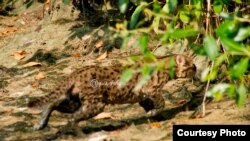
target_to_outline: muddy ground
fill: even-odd
[[[155,117],[146,118],[145,113],[141,107],[136,104],[132,105],[130,104],[107,106],[104,113],[95,119],[79,123],[86,135],[85,139],[76,137],[70,132],[63,132],[62,127],[67,124],[67,119],[65,115],[58,112],[53,113],[48,126],[44,130],[38,131],[33,131],[33,125],[38,122],[40,110],[31,110],[26,107],[27,102],[33,97],[37,97],[46,94],[66,76],[78,68],[88,65],[112,65],[126,62],[123,56],[133,53],[138,53],[137,49],[129,49],[121,50],[114,48],[120,44],[116,42],[106,42],[111,36],[107,26],[90,26],[78,19],[78,13],[64,12],[70,11],[69,7],[61,5],[61,9],[53,12],[49,18],[43,18],[43,8],[41,4],[34,3],[28,10],[17,16],[0,16],[0,103],[0,140],[88,140],[95,141],[106,140],[123,141],[136,140],[141,141],[166,140],[172,140],[172,125],[177,124],[250,124],[250,104],[249,100],[244,107],[238,108],[233,100],[225,99],[221,101],[213,101],[206,105],[206,116],[203,118],[191,119],[189,118],[193,111],[187,110],[183,110],[182,104],[188,101],[193,94],[188,89],[197,89],[200,87],[184,80],[178,80],[178,86],[174,86],[175,82],[170,82],[164,88],[164,95],[166,99],[166,109],[162,114]],[[167,54],[169,51],[174,52],[177,50],[160,46],[159,42],[151,42],[150,45],[159,55]],[[198,68],[203,68],[206,63],[206,59],[197,57],[195,61]],[[184,42],[179,42],[175,46],[184,46],[188,44]],[[114,49],[106,54],[104,50],[109,50],[111,44]],[[179,89],[185,86],[185,90]],[[133,39],[129,44],[133,44]]]

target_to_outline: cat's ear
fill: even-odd
[[[183,55],[177,55],[175,58],[176,65],[180,66],[184,66],[186,63],[186,61],[185,57],[187,56]]]

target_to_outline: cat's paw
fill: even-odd
[[[148,113],[147,111],[147,116],[150,117],[155,116],[161,112],[163,110],[161,109],[154,109],[150,110]]]
[[[46,126],[39,124],[37,124],[33,126],[33,130],[40,130],[44,128]]]

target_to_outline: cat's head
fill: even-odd
[[[196,67],[194,63],[193,64],[193,59],[190,57],[186,55],[179,54],[175,56],[175,74],[176,78],[193,78],[196,73]]]

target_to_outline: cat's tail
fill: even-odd
[[[28,103],[28,108],[36,108],[43,107],[43,105],[46,105],[44,104],[52,102],[57,99],[58,99],[58,98],[60,95],[54,92],[53,92],[49,94],[38,98],[29,102]]]
[[[73,84],[69,82],[67,84],[66,80],[65,82],[61,83],[61,85],[60,85],[53,91],[49,94],[38,98],[29,102],[28,103],[28,108],[39,108],[44,106],[45,104],[53,102],[59,100],[57,99],[61,99],[61,97],[65,97],[65,99],[68,92],[69,91],[73,88]]]

